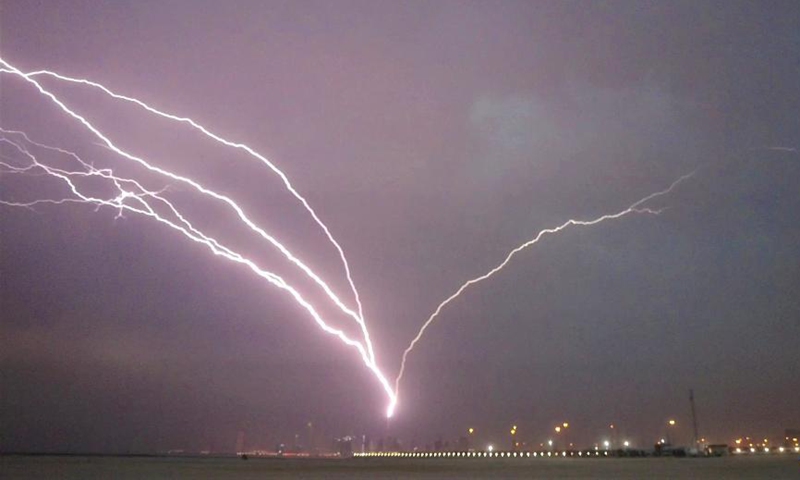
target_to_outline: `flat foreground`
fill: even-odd
[[[201,479],[279,479],[283,478],[326,479],[510,478],[543,479],[557,478],[566,479],[674,479],[678,478],[707,479],[800,479],[800,462],[797,455],[789,455],[706,458],[579,459],[497,460],[354,459],[346,460],[293,460],[218,458],[134,457],[35,456],[0,455],[0,479],[83,479],[87,478],[146,479],[184,478]]]

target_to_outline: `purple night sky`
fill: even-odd
[[[410,445],[455,438],[475,426],[482,442],[503,442],[512,423],[528,441],[544,442],[556,422],[569,421],[575,441],[589,446],[606,435],[609,422],[641,446],[651,446],[663,432],[665,419],[677,417],[685,443],[691,438],[688,390],[694,388],[702,436],[721,443],[744,434],[782,438],[783,428],[800,427],[800,341],[800,155],[800,10],[797,2],[347,1],[4,1],[0,2],[0,57],[25,71],[44,69],[93,80],[167,110],[194,118],[227,138],[248,144],[281,167],[343,245],[361,296],[380,365],[393,381],[403,350],[436,306],[468,279],[484,273],[541,229],[619,211],[697,168],[695,176],[652,205],[666,208],[660,216],[632,216],[554,235],[516,256],[504,271],[470,290],[443,311],[409,359],[397,414],[386,427],[384,393],[353,351],[321,332],[286,294],[146,218],[80,205],[0,209],[0,451],[154,452],[177,448],[231,451],[241,430],[252,447],[288,442],[311,421],[327,436],[391,433]],[[207,183],[240,201],[261,222],[310,262],[349,301],[339,258],[316,226],[273,174],[249,157],[78,86],[42,80],[127,149]],[[0,128],[26,131],[34,140],[83,152],[89,159],[125,171],[126,165],[22,81],[0,73]],[[270,267],[278,257],[249,240],[214,206],[175,186],[171,193],[210,230],[227,235]],[[17,201],[56,194],[36,179],[0,172],[0,200]]]

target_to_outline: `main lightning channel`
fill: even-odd
[[[261,161],[280,178],[288,191],[300,202],[320,228],[337,251],[344,268],[345,274],[356,303],[357,313],[346,307],[322,280],[301,262],[293,257],[284,247],[260,230],[240,213],[240,218],[251,228],[272,244],[316,282],[337,305],[357,322],[365,338],[365,343],[371,359],[375,361],[375,353],[363,313],[363,308],[358,291],[352,278],[350,267],[343,249],[328,228],[308,202],[292,185],[286,174],[264,156],[245,144],[228,140],[214,133],[193,119],[162,111],[138,99],[117,93],[102,84],[87,79],[71,77],[47,70],[40,70],[24,73],[1,58],[0,63],[6,65],[8,69],[0,68],[0,72],[17,74],[28,80],[35,76],[48,76],[66,82],[81,84],[95,88],[116,99],[132,103],[160,117],[189,125],[209,138],[226,146],[242,150]],[[65,108],[54,96],[42,88],[40,84],[34,82],[35,86],[44,94],[51,97],[60,107]],[[114,146],[106,145],[116,152],[120,153]],[[99,135],[105,143],[109,143],[107,139]]]
[[[441,302],[420,329],[403,353],[399,372],[395,380],[394,391],[398,398],[400,383],[403,377],[408,356],[423,336],[425,332],[446,306],[460,296],[466,289],[491,277],[505,267],[517,253],[537,243],[545,235],[557,233],[571,226],[592,226],[607,220],[617,219],[632,213],[644,213],[657,215],[661,211],[642,207],[645,203],[655,198],[669,193],[681,183],[693,176],[695,171],[678,178],[667,188],[644,197],[623,210],[613,214],[606,214],[591,220],[581,220],[571,219],[556,227],[541,230],[536,236],[510,251],[502,262],[484,274],[466,281],[451,295]]]
[[[65,183],[76,198],[55,200],[47,199],[21,203],[0,200],[0,203],[10,206],[29,207],[42,203],[62,203],[70,201],[95,205],[99,207],[106,206],[147,216],[176,230],[195,242],[203,244],[215,254],[247,266],[260,277],[277,287],[286,291],[311,314],[318,326],[328,333],[336,336],[346,344],[357,349],[363,360],[381,379],[383,375],[370,360],[363,344],[346,336],[343,331],[329,326],[315,309],[300,293],[281,277],[275,273],[264,270],[254,262],[222,244],[214,238],[202,233],[181,215],[177,214],[183,226],[157,213],[144,198],[151,197],[166,204],[174,214],[178,210],[167,200],[156,193],[144,190],[140,193],[128,191],[120,187],[124,183],[130,183],[139,187],[138,182],[126,178],[116,177],[108,170],[91,169],[84,172],[69,171],[48,166],[38,161],[30,152],[8,139],[0,140],[11,144],[32,161],[29,167],[15,167],[0,161],[0,165],[19,173],[37,168]],[[74,176],[97,176],[111,180],[121,192],[114,199],[108,200],[83,194],[70,178]],[[142,207],[136,207],[123,202],[127,199],[135,199]],[[387,390],[392,391],[384,377],[383,382]],[[53,147],[48,147],[55,150],[64,151]]]
[[[39,83],[27,74],[0,58],[0,73],[9,73],[19,76],[32,85],[43,95],[49,98],[64,112],[82,124],[98,138],[109,149],[123,157],[136,162],[155,173],[190,185],[203,194],[225,203],[232,208],[245,224],[281,251],[283,255],[307,274],[344,313],[356,320],[360,327],[364,336],[364,344],[347,338],[342,332],[334,329],[325,323],[319,315],[313,315],[316,322],[324,331],[335,335],[348,345],[358,348],[366,365],[375,375],[388,397],[387,415],[392,416],[396,403],[396,398],[385,376],[378,367],[370,337],[363,318],[363,310],[360,305],[358,313],[347,307],[319,277],[284,246],[249,219],[241,208],[230,198],[215,192],[194,181],[150,164],[143,159],[133,155],[119,148],[87,119],[77,113]],[[280,175],[288,189],[304,204],[318,223],[323,224],[308,204],[290,184],[286,176],[264,158],[248,147],[242,144],[235,144],[213,134],[192,120],[159,112],[143,103],[127,97],[128,101],[133,101],[145,107],[150,111],[175,120],[186,122],[226,145],[244,149],[261,159]],[[271,277],[261,276],[274,285],[287,291],[307,310],[310,305],[283,281],[276,281]],[[222,251],[215,240],[207,238],[207,243],[215,254],[220,255]],[[342,249],[333,238],[326,226],[321,225],[339,251],[344,263],[347,264]],[[228,253],[227,258],[241,263],[242,257]],[[50,169],[47,173],[65,180],[63,174]],[[86,197],[87,202],[103,205],[108,205],[94,198]],[[154,212],[136,211],[152,217]],[[130,210],[130,206],[126,205],[119,210]],[[352,283],[347,265],[348,281]],[[253,265],[244,262],[253,270]],[[3,202],[9,206],[14,203]],[[170,205],[174,213],[178,212]],[[194,240],[198,238],[187,235]],[[77,196],[77,190],[72,190]],[[103,89],[111,94],[110,90]]]
[[[190,223],[168,200],[157,193],[146,190],[135,180],[115,176],[110,169],[96,169],[72,152],[31,141],[24,133],[0,129],[4,133],[15,133],[20,134],[34,145],[69,155],[80,163],[86,171],[70,171],[49,166],[38,161],[35,156],[18,143],[8,138],[0,138],[0,142],[10,144],[30,160],[30,165],[22,168],[0,161],[0,166],[14,173],[27,173],[37,169],[64,182],[76,198],[52,199],[41,199],[28,202],[12,202],[0,199],[0,204],[17,207],[30,208],[40,204],[52,204],[75,203],[93,204],[99,208],[105,206],[124,211],[136,213],[153,219],[177,231],[193,241],[206,246],[213,254],[246,266],[257,275],[278,288],[287,292],[310,314],[317,325],[325,332],[335,336],[347,345],[356,349],[367,367],[377,378],[390,399],[387,415],[392,413],[395,406],[395,399],[391,386],[383,373],[371,359],[362,343],[347,336],[343,331],[328,325],[314,307],[298,291],[277,274],[264,270],[251,260],[223,245],[217,240],[201,232]],[[109,200],[84,194],[72,180],[72,177],[97,176],[111,181],[120,193],[114,198]],[[160,215],[146,199],[156,200],[166,207],[178,218],[177,222]],[[124,184],[131,184],[137,191],[125,190]],[[132,199],[139,207],[125,202]]]
[[[38,70],[27,74],[32,76],[43,75],[52,77],[63,81],[86,85],[100,90],[112,98],[132,103],[160,117],[187,124],[208,137],[226,146],[242,150],[262,162],[280,178],[289,192],[300,202],[320,228],[322,229],[330,243],[334,246],[338,253],[357,307],[359,322],[363,334],[367,339],[366,343],[370,354],[374,361],[373,346],[366,325],[359,293],[352,278],[350,267],[343,249],[328,228],[308,202],[294,187],[289,180],[287,175],[268,159],[248,145],[226,139],[210,130],[193,119],[160,110],[138,99],[117,93],[102,84],[82,78],[71,77],[48,70]]]

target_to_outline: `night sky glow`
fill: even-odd
[[[775,433],[800,423],[794,404],[800,385],[790,366],[800,362],[800,230],[795,221],[800,204],[797,44],[800,14],[792,2],[761,9],[748,3],[508,4],[323,2],[240,3],[235,9],[212,3],[108,4],[73,2],[49,6],[32,2],[0,6],[0,272],[3,391],[0,449],[43,451],[158,451],[181,447],[225,451],[242,430],[252,445],[273,446],[312,421],[328,434],[391,434],[422,443],[476,426],[482,441],[499,441],[512,422],[534,441],[536,427],[569,418],[576,441],[595,441],[611,421],[642,445],[651,444],[666,417],[685,417],[687,390],[695,389],[704,433],[722,440],[752,432]]]

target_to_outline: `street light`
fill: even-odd
[[[561,434],[563,430],[563,437],[562,439],[565,446],[566,446],[567,442],[566,441],[566,430],[569,426],[569,422],[564,422],[560,425],[556,425],[554,428],[555,433],[560,434]]]
[[[614,423],[610,423],[608,426],[609,430],[609,440],[611,445],[615,445],[618,444],[619,435],[618,433],[618,429],[616,429],[616,425]]]
[[[674,427],[676,426],[676,422],[673,418],[668,420],[667,437],[667,443],[671,445],[672,444],[670,436],[670,427]]]

